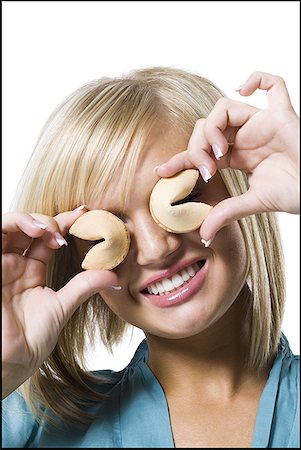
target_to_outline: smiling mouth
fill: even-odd
[[[167,278],[164,278],[149,285],[140,292],[143,294],[156,295],[163,296],[171,293],[176,291],[184,286],[189,283],[202,268],[205,264],[207,260],[202,260],[190,265],[171,276]]]

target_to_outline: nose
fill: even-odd
[[[181,235],[168,232],[163,229],[149,216],[140,217],[135,221],[133,229],[133,244],[137,253],[136,260],[139,265],[144,266],[157,263],[159,264],[180,247],[181,243]]]

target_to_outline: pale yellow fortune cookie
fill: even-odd
[[[81,239],[92,241],[104,240],[94,245],[87,253],[81,265],[83,269],[110,270],[119,265],[124,260],[128,253],[130,244],[130,235],[123,221],[110,212],[103,210],[91,210],[79,217],[70,228],[69,233]]]
[[[189,169],[180,172],[173,176],[168,178],[162,178],[157,182],[152,191],[150,198],[150,211],[152,216],[156,223],[164,229],[170,232],[177,233],[186,233],[198,229],[208,214],[212,207],[208,204],[195,202],[186,202],[175,206],[174,203],[181,201],[191,193],[199,177],[199,172],[194,169]]]

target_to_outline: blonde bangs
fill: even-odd
[[[50,118],[44,133],[38,143],[21,181],[13,208],[23,211],[44,213],[52,216],[63,211],[71,210],[80,205],[89,203],[93,198],[97,198],[108,189],[109,184],[118,172],[120,176],[119,181],[125,184],[125,202],[140,152],[158,117],[158,103],[153,95],[147,90],[140,89],[132,83],[119,83],[108,86],[98,86],[84,96],[82,91],[88,87],[78,90],[57,110],[55,115]],[[83,95],[80,102],[77,95]]]

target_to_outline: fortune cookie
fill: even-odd
[[[128,254],[130,243],[130,236],[128,230],[123,221],[110,212],[103,210],[91,210],[79,217],[70,228],[69,233],[81,239],[91,241],[101,241],[100,243],[96,243],[87,253],[81,265],[83,269],[111,270],[122,262]]]
[[[194,169],[189,169],[180,172],[173,176],[168,178],[162,178],[157,182],[152,191],[150,198],[150,211],[153,218],[157,224],[167,231],[175,233],[186,233],[195,230],[200,227],[205,218],[208,214],[212,207],[208,204],[197,202],[185,202],[181,204],[173,204],[186,198],[193,190],[199,176],[199,172]]]

